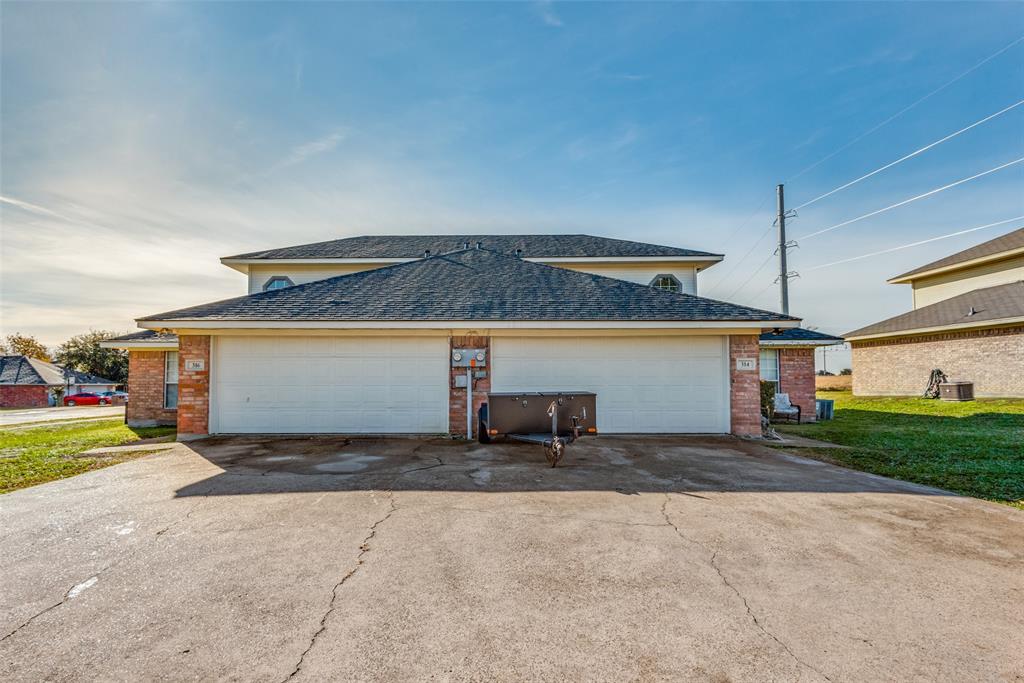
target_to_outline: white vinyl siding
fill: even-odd
[[[912,284],[914,309],[930,305],[976,289],[990,287],[1024,280],[1024,255],[1001,261],[983,264],[965,270],[914,280]]]
[[[179,380],[178,365],[178,351],[167,351],[164,355],[165,362],[164,383],[164,407],[170,409],[176,409],[178,402],[178,384]]]
[[[441,337],[223,336],[215,337],[211,406],[212,433],[272,433],[433,434],[447,432],[448,404],[448,341]]]
[[[597,426],[600,433],[725,433],[729,431],[729,394],[726,338],[721,336],[667,336],[663,337],[499,337],[492,339],[492,390],[496,392],[533,391],[591,391],[597,393]]]

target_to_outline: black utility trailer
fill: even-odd
[[[564,454],[566,445],[586,434],[596,434],[596,394],[591,392],[568,392],[557,392],[487,393],[487,401],[479,410],[478,438],[481,443],[490,443],[493,439],[502,437],[542,445],[548,462],[555,467]]]

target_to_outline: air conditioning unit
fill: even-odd
[[[970,401],[974,400],[974,388],[972,382],[961,382],[948,382],[939,384],[940,394],[940,399],[944,401]]]

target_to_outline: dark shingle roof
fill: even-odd
[[[29,385],[46,383],[30,362],[26,356],[19,355],[0,356],[0,384],[8,384]]]
[[[844,342],[841,337],[830,335],[812,330],[801,328],[792,328],[781,330],[778,332],[765,332],[760,335],[761,342],[806,342],[810,345],[825,345]]]
[[[37,385],[52,385],[65,383],[65,369],[55,364],[22,355],[10,355],[0,357],[0,384]],[[116,382],[91,374],[72,370],[70,379],[73,384],[117,384]]]
[[[138,332],[132,333],[105,340],[107,342],[176,342],[178,338],[177,334],[166,332],[160,332],[153,330],[146,330]]]
[[[1024,248],[1024,227],[1012,232],[935,261],[897,276],[890,278],[890,281],[898,281],[918,274],[967,262],[989,256],[994,256],[1009,251]]]
[[[418,235],[362,236],[240,254],[224,259],[309,259],[332,258],[420,258],[428,248],[434,254],[443,254],[464,248],[466,242],[474,247],[481,241],[483,248],[510,255],[520,248],[524,258],[589,257],[706,257],[716,260],[722,258],[719,254],[631,241],[577,234],[550,234],[545,235]]]
[[[1012,283],[974,290],[847,333],[845,337],[891,334],[909,330],[957,325],[1024,317],[1024,280]]]
[[[798,320],[789,316],[685,294],[663,292],[644,285],[526,261],[484,249],[470,249],[434,257],[145,317],[139,320],[210,319],[214,320],[463,321],[642,321],[659,320],[682,321],[777,321]]]

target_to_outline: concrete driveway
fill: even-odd
[[[42,422],[55,422],[88,418],[104,418],[123,417],[125,413],[125,406],[86,406],[35,408],[0,411],[0,427]]]
[[[6,680],[411,680],[634,680],[675,679],[724,681],[1021,680],[1024,675],[1024,512],[837,468],[729,438],[601,438],[571,447],[565,467],[548,469],[538,448],[522,445],[477,446],[442,440],[216,439],[177,445],[143,459],[0,497],[0,679]]]

